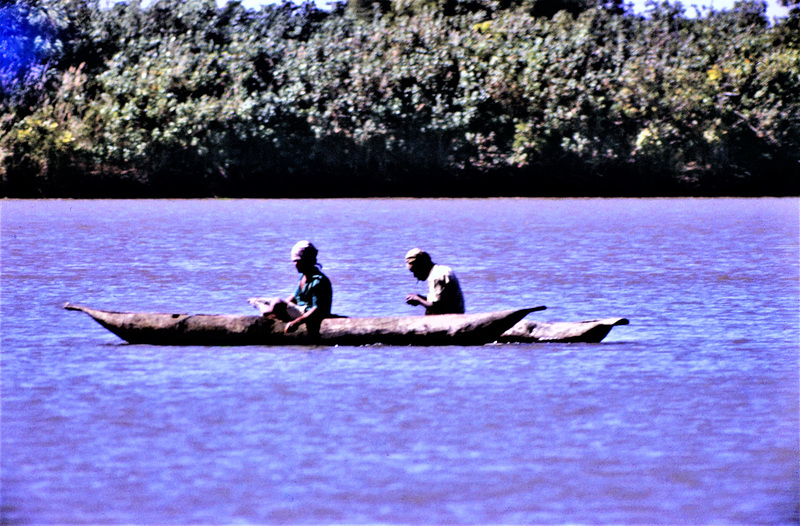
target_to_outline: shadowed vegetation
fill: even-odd
[[[690,18],[679,4],[651,4],[646,15],[635,15],[617,1],[565,0],[362,0],[324,12],[313,5],[282,4],[248,10],[234,0],[219,9],[213,0],[160,0],[144,9],[137,0],[102,9],[97,0],[22,0],[0,3],[0,175],[4,197],[179,196],[576,195],[797,195],[800,179],[800,7],[793,1],[789,16],[770,24],[762,2],[740,2],[731,11],[709,11]]]

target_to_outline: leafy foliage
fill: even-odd
[[[797,39],[800,10],[794,3],[789,16],[770,25],[763,2],[739,2],[732,11],[710,11],[697,18],[687,17],[679,4],[651,3],[646,17],[625,11],[620,1],[565,0],[559,4],[534,0],[396,0],[380,3],[359,2],[322,12],[312,4],[281,4],[248,10],[235,0],[218,9],[215,0],[159,0],[146,9],[136,0],[101,9],[97,0],[19,0],[0,5],[0,174],[4,196],[409,195],[598,195],[798,193],[800,166],[800,50]]]

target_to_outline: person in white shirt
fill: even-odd
[[[406,295],[406,303],[416,306],[420,305],[425,306],[425,315],[440,314],[463,314],[465,310],[463,296],[459,282],[453,270],[448,266],[434,264],[429,254],[418,248],[414,248],[405,255],[406,266],[419,281],[428,281],[428,295],[424,296],[414,293]]]

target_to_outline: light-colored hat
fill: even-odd
[[[418,248],[414,248],[409,250],[405,256],[405,260],[408,267],[418,262],[426,262],[430,263],[431,259],[430,255],[426,252]]]
[[[302,259],[308,259],[314,262],[316,262],[318,251],[310,241],[303,240],[296,243],[292,249],[291,256],[292,261],[298,261]]]

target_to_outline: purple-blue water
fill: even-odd
[[[7,201],[0,203],[2,314],[2,524],[187,524],[278,523],[797,524],[799,491],[800,201],[796,199],[385,200]],[[256,314],[247,297],[290,294],[298,277],[288,257],[295,240],[312,239],[334,287],[334,312],[350,315],[398,315],[420,313],[402,301],[409,292],[425,292],[404,267],[404,252],[417,245],[430,251],[435,261],[452,266],[461,280],[469,313],[546,304],[549,310],[530,315],[546,322],[627,316],[632,325],[615,328],[601,344],[528,344],[474,347],[160,347],[125,344],[85,315],[60,308],[67,301],[116,310]]]

